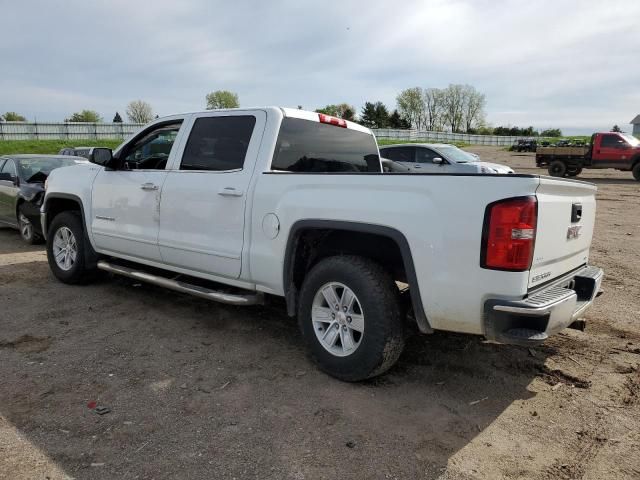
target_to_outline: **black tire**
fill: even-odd
[[[550,163],[548,170],[549,175],[556,177],[564,177],[567,172],[567,167],[565,163],[559,160],[555,160]]]
[[[640,162],[638,162],[633,168],[632,170],[633,176],[636,181],[640,181]]]
[[[579,176],[583,169],[580,167],[569,167],[568,169],[567,167],[567,171],[566,175],[569,177],[574,177]]]
[[[395,282],[388,272],[376,263],[366,258],[355,256],[334,256],[323,260],[313,267],[304,280],[299,299],[298,319],[299,325],[312,357],[321,370],[338,379],[351,382],[364,380],[384,373],[397,361],[404,347],[404,334],[399,291]],[[337,356],[327,350],[321,343],[316,333],[311,314],[315,296],[321,294],[321,288],[332,282],[337,282],[349,288],[357,298],[357,303],[361,306],[364,329],[359,338],[359,343],[353,352],[345,356]],[[337,325],[339,333],[341,327]]]
[[[83,283],[91,279],[97,271],[94,267],[87,267],[87,251],[92,251],[91,246],[86,244],[87,240],[85,235],[82,221],[79,213],[71,211],[67,211],[59,214],[53,219],[48,229],[47,242],[46,249],[48,262],[51,270],[55,277],[62,282],[68,284],[74,284]],[[75,242],[76,248],[76,254],[75,258],[68,269],[64,269],[59,266],[55,258],[54,249],[57,233],[64,228],[68,229],[71,233]]]
[[[25,215],[23,206],[21,204],[18,208],[18,214],[17,219],[19,232],[21,237],[27,244],[32,245],[38,244],[42,243],[42,237],[35,232],[35,228],[31,221]]]

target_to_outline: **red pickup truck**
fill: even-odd
[[[623,171],[632,171],[634,178],[640,182],[640,140],[628,134],[611,132],[597,133],[592,135],[590,144],[586,146],[560,146],[538,147],[536,151],[536,166],[541,167],[547,167],[550,175],[558,177],[574,177],[580,174],[583,168],[612,168]]]

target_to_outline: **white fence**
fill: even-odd
[[[460,142],[470,144],[479,145],[502,146],[509,146],[521,139],[526,139],[532,137],[518,136],[475,135],[469,134],[444,132],[426,131],[411,129],[372,129],[377,139],[390,139],[395,140],[418,141],[422,140],[434,143],[438,142],[443,143],[456,143]]]
[[[45,140],[68,139],[122,139],[127,137],[134,133],[141,128],[144,124],[126,123],[77,123],[73,122],[63,123],[57,123],[53,122],[47,123],[5,122],[0,122],[0,141],[5,140]]]
[[[141,128],[144,124],[128,123],[54,123],[0,122],[0,140],[25,140],[86,139],[123,139],[134,133]],[[477,145],[510,146],[518,140],[529,137],[482,135],[475,135],[458,133],[426,131],[411,129],[372,129],[378,139],[387,139],[413,141],[422,140],[432,142],[453,143],[460,142]]]

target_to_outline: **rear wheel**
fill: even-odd
[[[398,287],[391,276],[378,264],[365,258],[354,256],[337,256],[323,259],[307,274],[301,290],[298,314],[299,325],[312,357],[321,369],[332,376],[345,381],[359,381],[381,374],[389,369],[398,359],[404,346],[403,325]]]
[[[567,168],[564,162],[556,160],[549,165],[548,170],[549,175],[556,177],[564,177],[567,172]]]
[[[22,205],[18,209],[18,225],[20,234],[23,240],[28,244],[33,245],[39,243],[41,243],[42,239],[35,231],[35,228],[32,222],[29,220],[25,214]]]
[[[640,181],[640,162],[639,162],[633,167],[632,172],[635,179],[635,180]]]
[[[567,176],[572,177],[578,176],[582,171],[582,168],[580,167],[568,167],[567,170]]]
[[[55,216],[48,230],[47,247],[47,257],[50,268],[55,277],[64,283],[71,284],[81,283],[89,278],[97,270],[87,267],[85,248],[91,248],[90,245],[85,245],[86,239],[80,215],[75,212],[68,211]]]

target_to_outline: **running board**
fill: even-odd
[[[196,285],[152,274],[125,266],[111,263],[102,260],[97,263],[97,268],[108,272],[120,275],[183,293],[218,302],[232,305],[243,306],[255,305],[264,303],[264,295],[260,292],[253,292],[246,294],[240,294],[226,293]]]

